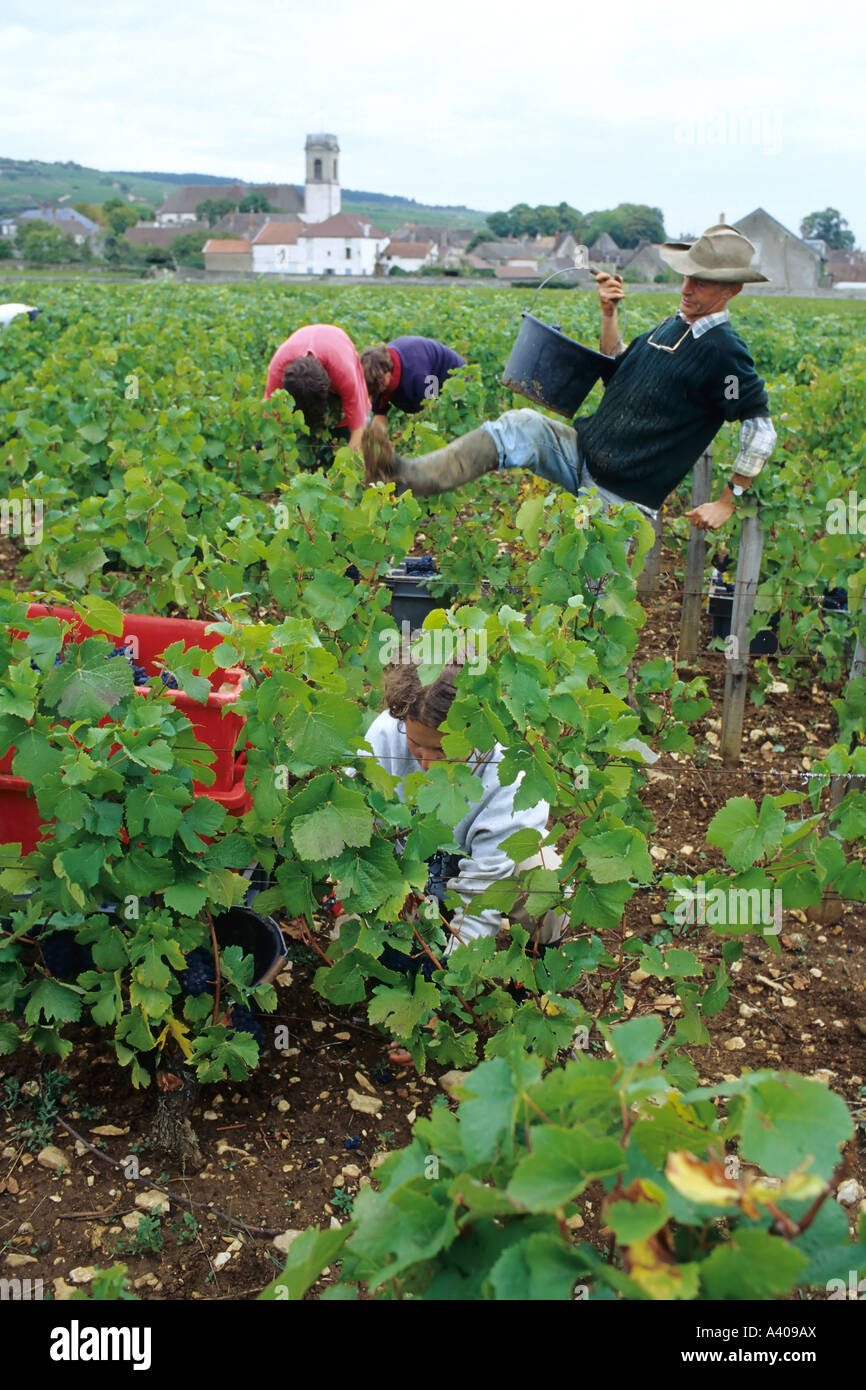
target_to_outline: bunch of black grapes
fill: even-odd
[[[186,993],[193,996],[198,996],[212,988],[215,982],[215,972],[213,954],[205,948],[196,948],[187,955],[185,969],[177,974],[179,982]],[[265,1047],[265,1034],[256,1016],[247,1007],[235,1004],[231,1011],[231,1027],[234,1031],[251,1033],[261,1049]]]

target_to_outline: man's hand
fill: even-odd
[[[723,499],[716,502],[703,503],[689,510],[685,514],[696,528],[701,530],[712,529],[717,529],[725,524],[733,514],[736,509],[733,500],[727,501]]]
[[[624,298],[624,291],[622,287],[622,277],[604,272],[596,272],[596,282],[603,318],[611,317],[616,313],[619,301]]]

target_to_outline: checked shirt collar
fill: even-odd
[[[693,338],[698,339],[705,333],[714,327],[729,320],[727,308],[719,312],[701,317],[691,325]],[[682,313],[678,310],[676,316],[684,320]]]

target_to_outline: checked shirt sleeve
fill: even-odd
[[[757,476],[773,452],[776,443],[777,435],[769,416],[759,416],[741,420],[739,434],[739,451],[732,471],[740,476],[752,478]]]

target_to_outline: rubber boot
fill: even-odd
[[[425,497],[440,494],[457,488],[498,467],[497,448],[490,434],[483,428],[476,429],[431,454],[415,459],[408,459],[396,454],[386,434],[377,427],[370,426],[365,430],[363,441],[367,485],[380,481],[394,481],[397,494],[409,490],[416,496]]]

